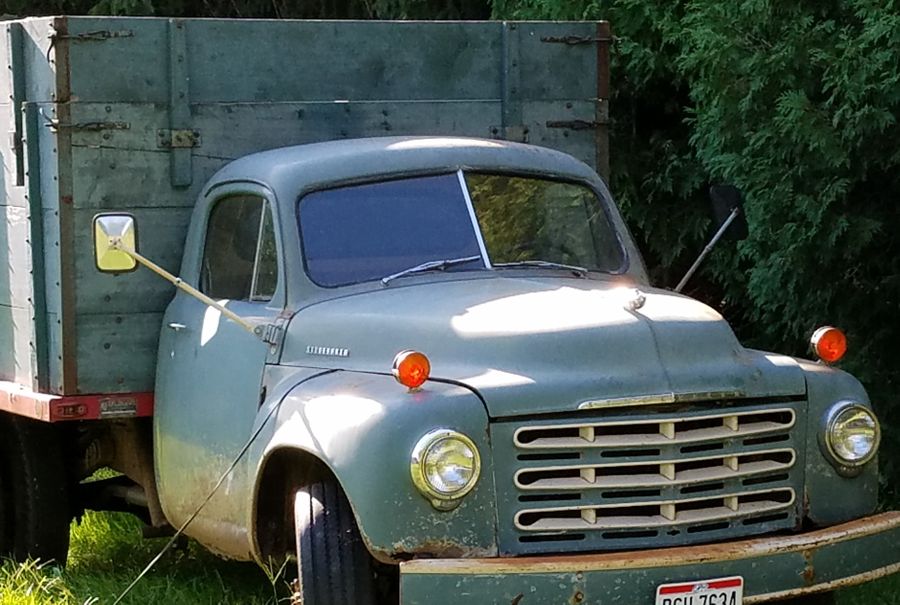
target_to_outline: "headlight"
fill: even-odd
[[[862,405],[854,403],[842,403],[833,407],[829,413],[826,427],[825,440],[828,451],[840,465],[851,467],[858,467],[870,461],[876,454],[880,440],[880,427],[877,419],[871,411]]]
[[[477,448],[472,440],[461,433],[448,429],[436,429],[423,436],[414,447],[411,459],[411,472],[413,483],[437,508],[446,509],[455,507],[459,500],[473,489],[479,477],[480,471],[480,456]]]

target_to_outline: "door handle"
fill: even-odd
[[[186,325],[181,323],[176,322],[172,322],[168,324],[169,328],[177,332],[186,329],[187,327]]]

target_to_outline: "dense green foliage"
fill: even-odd
[[[407,19],[468,19],[487,18],[491,12],[488,3],[481,0],[201,0],[1,0],[0,13],[25,16],[32,15],[70,14],[166,16],[183,17],[272,18]]]
[[[900,427],[900,367],[892,345],[900,338],[900,240],[894,230],[900,225],[900,27],[900,6],[867,0],[827,0],[815,3],[792,0],[685,1],[613,0],[497,0],[497,17],[611,20],[618,38],[614,69],[612,186],[645,248],[657,282],[671,286],[702,245],[707,227],[704,194],[707,181],[730,181],[744,190],[752,236],[737,246],[722,246],[694,286],[693,294],[722,308],[746,344],[804,355],[806,339],[817,325],[836,324],[847,330],[852,347],[844,366],[865,381],[887,425]],[[885,469],[896,479],[900,468],[893,460],[900,451],[896,431],[886,431]]]
[[[887,425],[900,426],[900,368],[892,344],[900,339],[900,240],[893,231],[900,225],[900,27],[900,8],[894,0],[733,0],[301,0],[37,0],[5,0],[0,11],[15,14],[81,13],[275,17],[486,18],[563,19],[609,19],[617,36],[613,58],[612,187],[640,241],[656,283],[672,287],[702,247],[710,229],[705,191],[708,182],[729,181],[745,190],[752,235],[746,242],[719,248],[691,286],[691,293],[723,310],[747,345],[805,355],[807,338],[817,325],[836,324],[847,330],[852,347],[844,366],[865,381]],[[886,431],[885,468],[898,484],[900,444],[896,431]]]

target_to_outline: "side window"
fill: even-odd
[[[277,256],[273,221],[268,203],[264,198],[251,195],[238,195],[224,198],[216,202],[212,209],[208,222],[201,273],[201,290],[210,297],[222,299],[257,301],[269,301],[274,293],[277,281]]]

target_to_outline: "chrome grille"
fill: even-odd
[[[735,517],[779,511],[791,506],[795,500],[794,490],[789,488],[769,491],[741,493],[715,497],[657,501],[627,504],[598,505],[587,507],[528,509],[519,512],[514,520],[519,529],[541,531],[556,530],[561,531],[606,529],[628,529],[658,527],[680,524],[713,522]]]
[[[798,494],[802,492],[802,465],[795,442],[800,404],[788,403],[751,408],[730,406],[723,409],[647,414],[571,422],[534,422],[502,429],[514,445],[515,461],[510,460],[508,493],[513,504],[508,512],[517,546],[507,545],[510,552],[538,552],[553,549],[554,543],[582,542],[585,548],[628,548],[632,539],[654,545],[682,544],[726,536],[745,535],[794,525],[798,518]]]

